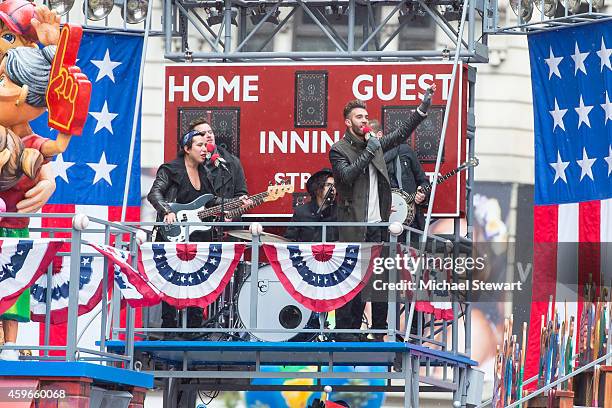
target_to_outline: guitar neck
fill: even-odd
[[[262,193],[260,194],[265,194],[264,196],[260,196],[256,198],[251,198],[252,202],[254,203],[246,207],[240,207],[226,212],[226,217],[229,218],[235,218],[240,216],[245,213],[245,212],[262,204],[263,204],[264,200],[268,195],[267,191],[266,193]]]
[[[458,173],[468,167],[465,165],[463,165],[459,167],[442,176],[437,178],[437,184],[439,184],[447,180]],[[421,188],[423,193],[428,193],[432,188],[433,184],[429,184],[426,186]],[[416,195],[416,190],[414,193],[410,194],[410,197],[413,201]]]
[[[243,210],[245,211],[247,210],[242,208],[242,201],[238,198],[229,199],[229,200],[221,205],[203,209],[197,213],[198,217],[203,220],[209,217],[221,214],[223,212],[231,212]],[[264,202],[264,199],[269,195],[268,191],[267,191],[247,197],[255,203],[251,208]]]

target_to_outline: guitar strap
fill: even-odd
[[[398,183],[398,185],[399,189],[403,190],[402,181],[402,175],[401,162],[399,153],[399,149],[398,148],[398,153],[396,157],[395,168],[396,166],[395,172],[395,176]]]

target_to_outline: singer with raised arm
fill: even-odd
[[[436,86],[432,85],[424,93],[422,102],[395,131],[380,138],[368,127],[368,113],[366,105],[363,101],[355,100],[348,102],[343,111],[346,130],[343,138],[334,144],[330,151],[330,156],[337,193],[338,222],[361,222],[376,223],[388,221],[391,210],[391,186],[383,153],[406,141],[410,135],[425,118],[431,105]],[[360,329],[365,304],[359,294],[344,306],[336,311],[336,328],[345,329]],[[339,238],[341,242],[386,242],[387,234],[386,228],[373,226],[371,227],[339,227]],[[374,302],[372,306],[372,329],[387,329],[387,302]],[[362,339],[357,335],[340,334],[337,339],[343,341],[358,341]],[[384,340],[384,335],[377,335],[375,340]]]

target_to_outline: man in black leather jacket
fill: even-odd
[[[414,193],[419,187],[423,188],[429,185],[428,179],[422,168],[415,151],[406,143],[401,143],[400,145],[385,152],[384,155],[390,182],[392,188],[399,188],[410,194]],[[417,206],[414,220],[410,226],[423,231],[424,225],[424,220],[423,207],[426,202],[427,194],[417,194],[415,198],[415,202]],[[383,135],[379,120],[374,119],[369,121],[369,125],[372,130],[380,139]]]
[[[363,129],[368,125],[368,113],[364,102],[357,100],[349,102],[344,110],[346,130],[344,137],[332,146],[330,153],[330,160],[333,170],[337,193],[338,222],[364,222],[375,223],[388,221],[391,209],[391,186],[383,153],[406,141],[409,136],[424,119],[431,104],[431,98],[437,86],[433,85],[425,93],[422,103],[395,131],[379,139],[373,134],[370,138]],[[336,329],[360,329],[365,304],[359,294],[336,312]],[[341,242],[378,242],[386,240],[386,229],[378,227],[339,227],[339,237]],[[372,329],[383,329],[387,328],[387,302],[374,302],[372,306]],[[352,335],[338,335],[339,340],[357,341],[360,337]],[[375,336],[380,340],[384,336]]]
[[[309,202],[295,208],[292,221],[297,222],[335,222],[337,217],[336,212],[333,174],[331,170],[326,168],[314,173],[308,180],[306,184],[306,188],[311,198]],[[287,227],[285,237],[293,241],[306,242],[322,242],[322,227],[294,226]],[[329,242],[337,241],[338,237],[338,232],[336,227],[326,227],[326,240]],[[329,199],[324,200],[327,194]],[[332,190],[328,195],[328,191]]]

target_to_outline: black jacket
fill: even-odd
[[[292,220],[294,222],[337,222],[337,213],[335,204],[323,210],[321,214],[317,215],[316,212],[318,208],[316,201],[311,201],[295,208]],[[322,228],[318,227],[295,226],[291,226],[287,228],[285,236],[289,240],[299,242],[322,242]],[[333,242],[338,240],[338,231],[336,227],[326,227],[326,241]]]
[[[330,161],[332,166],[338,198],[338,222],[365,222],[367,217],[369,194],[369,163],[373,164],[378,172],[378,189],[381,218],[383,222],[388,221],[391,208],[391,188],[383,153],[397,146],[405,141],[408,137],[425,118],[415,110],[398,129],[381,138],[381,148],[373,155],[366,149],[366,143],[346,132],[344,138],[333,145],[330,151]],[[339,234],[340,242],[366,242],[366,227],[341,227]]]
[[[170,162],[162,164],[158,170],[154,181],[147,198],[157,212],[157,221],[162,221],[165,215],[171,212],[169,204],[176,202],[180,187],[185,185],[190,182],[183,157],[179,157]],[[208,179],[204,167],[200,166],[199,170],[200,174],[200,179],[204,181],[201,187],[202,194],[213,193],[212,185],[206,182]]]
[[[248,195],[247,185],[243,169],[239,159],[221,146],[217,146],[218,153],[225,160],[229,171],[208,164],[204,166],[207,171],[207,176],[210,183],[213,187],[213,191],[216,196],[226,198],[235,198],[244,195]]]
[[[415,192],[418,186],[424,187],[429,185],[428,178],[423,170],[415,152],[408,144],[404,143],[397,147],[385,152],[384,156],[386,163],[390,181],[392,188],[399,188],[398,178],[396,172],[396,165],[398,154],[400,159],[402,190],[411,194]],[[415,220],[411,226],[421,230],[424,226],[424,215],[422,209],[427,204],[427,200],[417,206]]]

